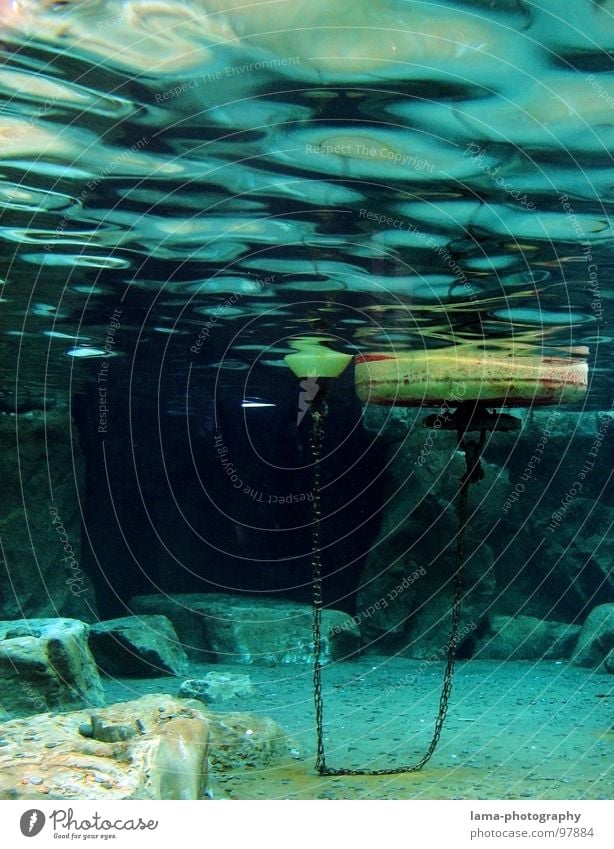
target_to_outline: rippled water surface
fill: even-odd
[[[261,397],[297,335],[324,333],[338,350],[351,353],[467,345],[466,349],[589,358],[589,407],[610,407],[608,309],[612,297],[614,86],[614,1],[577,0],[564,5],[555,0],[428,2],[418,0],[248,3],[233,12],[231,2],[4,2],[0,5],[2,64],[0,75],[0,249],[2,253],[0,379],[5,407],[81,386],[110,355],[137,372],[141,361],[158,361],[169,380],[187,371],[239,376]]]

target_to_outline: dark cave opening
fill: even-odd
[[[131,376],[119,368],[111,372],[107,394],[109,414],[100,433],[96,381],[89,381],[74,400],[73,410],[86,460],[86,490],[84,514],[83,564],[95,583],[101,618],[127,615],[133,595],[156,593],[231,592],[264,594],[306,602],[311,599],[311,560],[313,504],[313,462],[309,441],[310,415],[297,424],[298,382],[289,371],[253,369],[248,387],[244,375],[163,370],[150,349]],[[331,393],[322,466],[322,531],[325,604],[353,613],[355,597],[365,558],[378,531],[382,481],[372,471],[381,465],[384,448],[362,427],[362,410],[348,374],[339,378]]]

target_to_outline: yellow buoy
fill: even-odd
[[[352,355],[337,352],[319,343],[327,340],[323,337],[315,337],[307,337],[291,342],[292,347],[296,349],[296,353],[286,355],[284,359],[286,363],[296,376],[301,379],[310,378],[336,378],[342,373],[352,360]]]

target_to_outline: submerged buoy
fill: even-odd
[[[320,343],[327,340],[323,337],[312,336],[304,338],[291,342],[292,347],[296,349],[296,353],[289,354],[284,358],[287,365],[299,379],[308,378],[336,378],[342,373],[352,360],[352,355],[335,351]]]
[[[455,348],[395,353],[374,353],[358,355],[355,359],[355,386],[358,397],[363,403],[396,406],[453,406],[462,402],[477,401],[493,406],[523,407],[573,403],[582,399],[586,392],[588,379],[588,366],[585,360],[560,357],[508,356],[501,354],[468,352]]]

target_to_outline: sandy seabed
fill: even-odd
[[[256,666],[194,665],[186,677],[201,677],[209,671],[250,674],[255,695],[232,698],[209,705],[218,712],[253,711],[276,719],[296,743],[300,756],[284,765],[215,776],[212,788],[217,799],[610,799],[614,782],[614,679],[609,675],[572,667],[566,662],[458,661],[449,709],[440,743],[430,762],[420,772],[391,776],[326,777],[316,774],[312,670],[307,666],[260,667]],[[369,656],[330,665],[324,669],[324,688],[327,764],[332,767],[381,769],[416,763],[429,745],[438,708],[443,663]],[[167,678],[105,681],[108,702],[131,699],[149,692],[177,693],[181,679]]]

